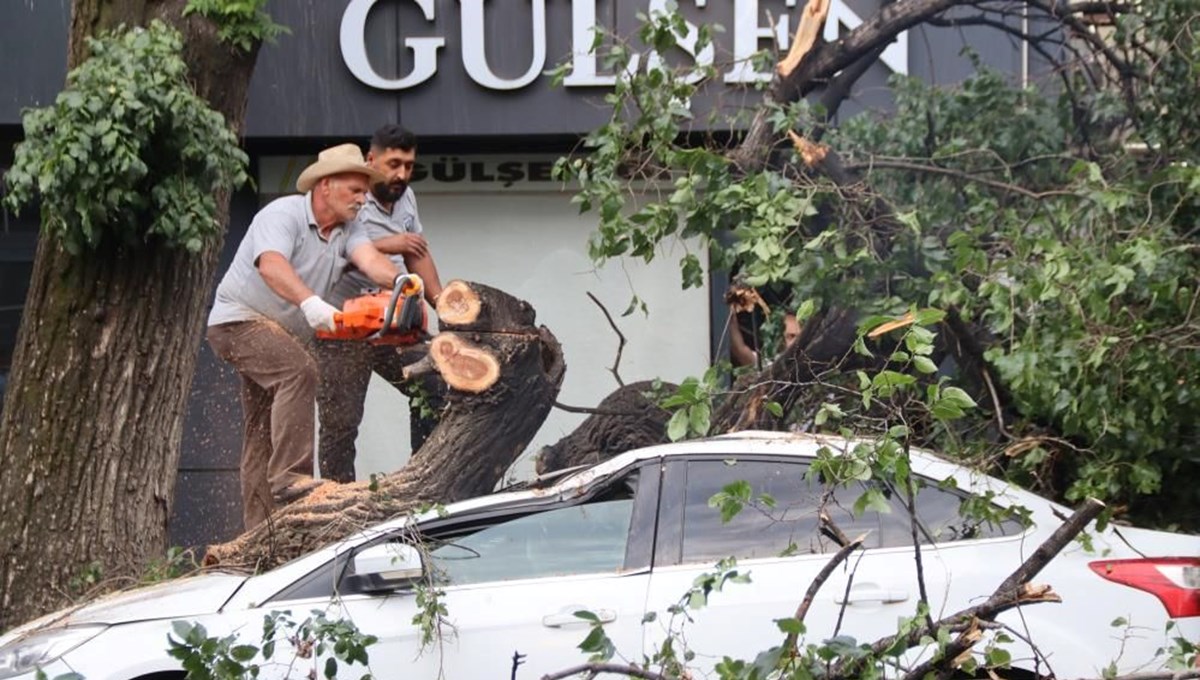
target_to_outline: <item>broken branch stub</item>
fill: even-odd
[[[788,77],[811,51],[818,37],[823,32],[824,26],[831,4],[830,0],[810,0],[805,6],[789,52],[777,65],[777,71],[784,78]]]

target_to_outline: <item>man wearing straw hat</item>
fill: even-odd
[[[383,181],[381,173],[367,165],[357,144],[344,144],[321,151],[317,160],[303,171],[297,181],[298,194],[276,199],[256,214],[228,270],[218,286],[206,337],[216,354],[234,366],[241,376],[244,417],[244,435],[240,470],[245,528],[249,529],[266,519],[274,508],[303,497],[320,483],[313,478],[314,440],[314,401],[318,384],[318,370],[308,346],[315,329],[333,330],[335,308],[324,300],[348,262],[381,287],[391,287],[400,273],[392,262],[375,248],[365,231],[352,224],[372,183]]]

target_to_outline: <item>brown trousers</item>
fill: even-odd
[[[317,365],[305,346],[290,333],[273,321],[256,320],[229,323],[208,327],[207,339],[216,354],[234,366],[241,376],[244,419],[243,449],[240,466],[244,521],[247,530],[264,521],[275,507],[274,497],[293,483],[311,480],[314,470],[314,404],[318,383]]]
[[[315,345],[321,376],[317,400],[320,420],[318,458],[322,478],[345,483],[355,481],[356,441],[364,411],[365,398],[372,372],[377,373],[407,396],[412,397],[418,385],[423,390],[429,406],[438,411],[444,404],[444,383],[426,380],[419,383],[404,380],[403,368],[412,358],[404,359],[393,345],[373,345],[359,341],[318,340]],[[437,424],[437,418],[421,417],[419,409],[410,407],[411,452],[416,452]]]

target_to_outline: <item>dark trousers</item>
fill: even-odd
[[[227,323],[207,328],[207,339],[217,355],[234,366],[241,378],[244,419],[243,448],[240,466],[244,520],[246,529],[252,528],[266,519],[274,508],[273,497],[293,483],[311,479],[314,471],[314,404],[318,383],[317,365],[310,353],[298,339],[275,322],[263,320]]]
[[[401,357],[394,346],[378,345],[353,341],[317,341],[316,350],[320,372],[320,386],[317,399],[320,420],[318,458],[322,478],[341,482],[355,481],[355,444],[364,410],[364,402],[372,371],[378,374],[411,398],[417,393],[414,385],[403,380],[402,370],[407,361]],[[416,452],[437,424],[437,417],[422,417],[418,408],[413,405],[410,409],[411,452]],[[432,385],[426,392],[429,406],[438,412],[443,402],[438,385]]]

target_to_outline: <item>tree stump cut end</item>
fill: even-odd
[[[457,280],[449,283],[442,291],[438,298],[436,308],[439,320],[444,323],[456,325],[470,324],[478,319],[481,311],[481,300],[479,295],[465,282]]]
[[[441,333],[432,340],[430,353],[437,368],[446,382],[451,388],[465,392],[478,394],[486,390],[496,383],[500,376],[500,365],[496,357],[486,350],[472,345],[454,333]]]

